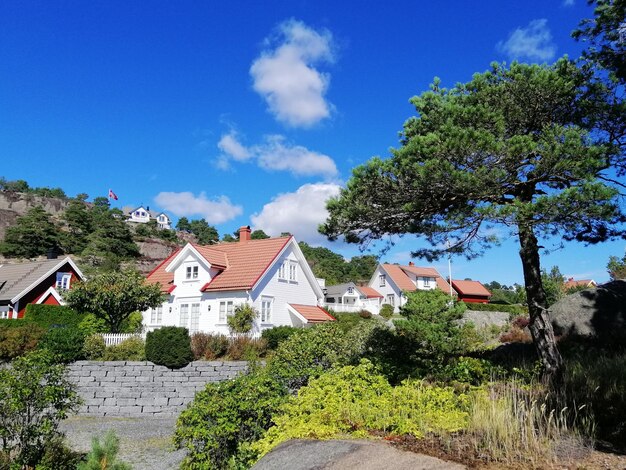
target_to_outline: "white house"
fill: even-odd
[[[378,314],[383,301],[383,297],[377,290],[367,286],[358,286],[353,282],[339,284],[326,287],[325,299],[326,307],[338,312],[357,312],[361,310],[367,310],[374,314]]]
[[[436,269],[427,267],[419,267],[410,262],[408,266],[389,264],[379,264],[369,281],[368,286],[376,290],[383,296],[382,303],[392,305],[395,313],[399,312],[399,308],[406,303],[406,298],[402,293],[405,291],[428,290],[438,288],[447,293],[451,292],[451,286],[439,273]],[[453,295],[457,294],[452,290]]]
[[[140,206],[134,209],[125,209],[124,212],[127,217],[127,222],[136,223],[147,223],[155,219],[158,227],[162,229],[171,229],[171,219],[164,212],[157,213],[153,211],[150,211],[149,207]]]
[[[202,246],[189,243],[158,266],[147,278],[148,282],[158,283],[167,297],[163,305],[145,312],[143,322],[148,331],[167,325],[188,327],[190,333],[203,332],[228,334],[227,317],[233,314],[236,306],[247,303],[255,307],[259,314],[253,328],[253,334],[258,335],[265,329],[280,325],[299,326],[334,320],[323,308],[323,292],[294,238],[286,237],[252,240],[250,227],[241,227],[239,242]]]

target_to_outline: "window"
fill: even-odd
[[[424,278],[423,279],[423,283],[424,287],[430,287],[430,278],[426,277]]]
[[[386,275],[382,274],[380,275],[379,276],[379,283],[380,287],[382,287],[386,286]]]
[[[295,282],[297,281],[297,268],[298,264],[294,261],[290,261],[289,266],[289,280]]]
[[[219,305],[219,322],[222,323],[226,323],[227,319],[228,316],[232,316],[234,313],[234,308],[233,301],[222,301]]]
[[[56,284],[55,286],[57,290],[65,290],[69,289],[70,285],[70,282],[72,274],[70,273],[62,273],[60,272],[56,274]]]
[[[286,279],[285,271],[286,272],[285,266],[287,262],[285,260],[279,267],[278,274],[278,278],[281,279]]]
[[[0,319],[8,319],[8,314],[9,314],[8,310],[0,310]]]
[[[180,307],[180,313],[179,326],[188,328],[189,324],[189,304],[181,304]]]
[[[261,323],[271,323],[272,319],[272,314],[273,298],[269,297],[262,297],[261,302]]]
[[[394,294],[388,294],[387,297],[387,303],[392,306],[396,305],[395,304],[395,298]]]
[[[348,287],[347,292],[349,294],[353,294],[354,292],[354,288],[352,287]]]
[[[163,307],[161,306],[151,309],[151,324],[155,325],[159,325],[163,323],[162,322]]]
[[[196,279],[198,278],[198,267],[197,265],[195,266],[187,266],[186,271],[186,278],[187,280]]]
[[[189,329],[189,333],[191,334],[195,333],[199,331],[200,304],[198,303],[195,303],[191,304],[191,321]]]

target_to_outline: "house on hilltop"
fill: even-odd
[[[169,257],[147,276],[147,281],[159,284],[163,293],[167,296],[162,306],[144,312],[143,323],[149,331],[168,325],[187,327],[191,333],[200,332],[228,334],[227,318],[233,314],[236,306],[248,303],[260,313],[254,324],[253,334],[258,335],[265,329],[283,325],[300,326],[335,320],[321,306],[324,299],[323,291],[311,270],[293,236],[252,240],[250,227],[241,227],[239,241],[205,246],[189,243]]]
[[[587,288],[596,287],[597,283],[593,280],[589,279],[579,280],[575,280],[572,276],[564,282],[563,286],[563,290],[566,292],[571,289],[579,289],[577,288],[583,289]]]
[[[171,219],[163,212],[158,213],[154,211],[150,211],[149,206],[145,207],[141,206],[133,209],[129,208],[123,208],[123,213],[127,217],[126,221],[130,223],[148,223],[152,220],[155,220],[158,228],[171,230]]]
[[[467,280],[452,280],[452,286],[458,295],[459,300],[463,301],[466,303],[488,303],[492,295],[490,291],[483,286],[479,281]]]
[[[60,293],[72,287],[73,283],[84,279],[83,275],[71,258],[67,257],[63,259],[50,259],[21,263],[0,265],[0,319],[16,319],[24,317],[24,313],[28,304],[64,305]]]
[[[369,287],[377,291],[383,296],[382,304],[388,304],[394,307],[394,313],[399,312],[400,307],[406,303],[406,298],[403,294],[404,291],[429,290],[438,288],[447,293],[457,294],[452,289],[450,285],[439,273],[436,269],[427,267],[419,267],[411,262],[407,265],[383,264],[379,264],[373,274],[368,284]]]

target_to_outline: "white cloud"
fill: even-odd
[[[547,25],[547,19],[537,19],[530,22],[526,28],[518,28],[512,32],[506,42],[498,42],[497,49],[508,56],[512,60],[521,60],[526,59],[540,61],[548,61],[555,57],[557,47],[552,40],[552,35]]]
[[[332,105],[325,100],[325,94],[328,88],[330,76],[315,69],[316,64],[329,63],[334,60],[332,34],[326,30],[318,32],[297,20],[288,20],[278,26],[279,44],[264,50],[251,66],[250,73],[253,79],[253,89],[266,100],[270,111],[280,121],[295,127],[308,127],[330,116]]]
[[[210,224],[220,224],[233,219],[242,214],[243,210],[241,206],[237,205],[231,203],[228,197],[222,196],[212,199],[208,199],[205,193],[201,192],[197,197],[191,192],[161,192],[155,198],[155,202],[166,211],[170,212],[179,217],[184,216],[201,216]]]
[[[575,2],[573,1],[575,0],[563,0],[563,6],[573,6]]]
[[[294,192],[281,194],[277,196],[270,202],[264,205],[260,213],[251,216],[253,227],[262,229],[267,233],[273,236],[277,236],[284,232],[290,232],[300,241],[304,241],[314,245],[323,243],[325,240],[324,236],[318,233],[318,227],[328,216],[326,205],[328,199],[339,194],[340,186],[332,183],[316,183],[303,185]]]
[[[223,136],[217,146],[224,152],[218,158],[216,164],[220,169],[229,169],[231,160],[244,161],[255,158],[259,166],[267,170],[280,171],[287,171],[296,176],[307,176],[318,175],[331,178],[337,175],[338,171],[336,165],[331,157],[308,149],[302,146],[291,144],[282,136],[278,135],[265,136],[263,144],[246,147],[237,140],[237,135],[232,132]]]

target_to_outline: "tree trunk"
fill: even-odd
[[[519,226],[520,256],[522,263],[530,318],[529,329],[538,353],[544,368],[544,378],[552,382],[560,378],[563,368],[563,360],[557,347],[552,325],[548,316],[546,295],[542,284],[538,243],[532,227],[521,224]]]

